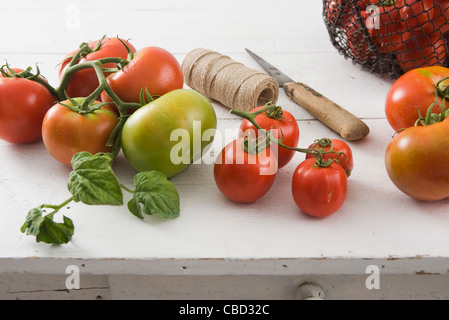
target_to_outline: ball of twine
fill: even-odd
[[[277,81],[265,73],[247,67],[242,63],[232,60],[230,57],[208,49],[198,48],[189,52],[182,62],[182,67],[185,83],[191,88],[200,92],[208,98],[219,102],[230,109],[249,111],[269,101],[276,103],[279,93],[279,87]]]

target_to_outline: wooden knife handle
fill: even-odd
[[[369,134],[369,127],[361,120],[351,113],[308,86],[302,83],[294,82],[289,82],[283,84],[286,93],[289,98],[298,104],[323,123],[336,132],[345,140],[358,140],[363,138]]]

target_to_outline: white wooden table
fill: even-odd
[[[330,43],[321,15],[322,1],[281,0],[215,1],[196,0],[128,1],[125,6],[120,1],[10,0],[2,2],[0,58],[13,66],[24,67],[37,63],[50,83],[57,84],[56,66],[65,54],[75,49],[81,42],[98,39],[103,35],[130,38],[135,47],[160,46],[172,52],[181,62],[186,54],[199,46],[226,54],[252,68],[260,68],[245,52],[244,48],[252,49],[296,80],[306,83],[364,120],[372,130],[368,137],[358,142],[349,142],[354,154],[355,166],[349,181],[346,202],[338,212],[328,218],[320,220],[305,216],[294,204],[290,191],[291,175],[304,156],[300,154],[280,172],[272,189],[263,199],[251,205],[240,205],[230,202],[221,195],[214,183],[211,164],[195,164],[173,180],[181,196],[181,216],[174,220],[166,221],[157,218],[137,219],[123,207],[93,207],[73,203],[62,212],[75,222],[75,234],[70,244],[58,246],[39,243],[19,231],[28,210],[43,203],[60,203],[68,197],[67,185],[69,170],[49,156],[41,142],[25,145],[0,144],[0,299],[52,298],[57,299],[83,298],[220,299],[295,299],[295,289],[303,282],[312,281],[319,283],[328,299],[449,298],[449,202],[421,203],[405,196],[390,182],[384,167],[384,151],[393,133],[384,116],[384,99],[392,81],[369,73],[340,56]],[[281,91],[278,103],[296,116],[301,131],[300,146],[306,147],[316,138],[339,137],[290,100]],[[214,102],[221,131],[238,128],[240,119],[230,115],[227,108]],[[135,173],[121,154],[114,168],[123,184],[131,185]],[[80,269],[80,290],[66,290],[66,268],[73,265]],[[370,290],[365,284],[379,270],[380,288]],[[232,137],[216,142],[220,147]]]

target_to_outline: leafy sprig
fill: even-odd
[[[101,153],[94,155],[87,152],[81,152],[74,155],[72,162],[72,171],[69,176],[68,189],[72,196],[60,205],[54,205],[44,204],[29,211],[20,232],[37,237],[36,241],[51,244],[65,244],[69,242],[74,234],[74,224],[70,218],[63,216],[63,223],[54,222],[54,215],[72,201],[81,202],[87,205],[111,205],[116,206],[123,205],[123,190],[132,193],[133,197],[128,203],[129,212],[142,219],[147,215],[157,215],[169,219],[178,217],[180,212],[180,200],[179,195],[173,183],[162,173],[155,171],[147,171],[136,174],[134,181],[136,189],[132,190],[121,184],[112,167],[112,155],[108,153]],[[46,209],[53,209],[49,214]]]

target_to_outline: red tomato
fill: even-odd
[[[296,148],[298,144],[300,133],[298,125],[296,120],[292,114],[285,110],[282,110],[282,117],[277,119],[278,115],[271,116],[265,112],[256,116],[255,120],[260,127],[265,130],[272,130],[273,137],[280,140],[283,136],[283,144],[290,147]],[[278,168],[281,168],[288,164],[296,153],[296,151],[282,147],[278,147],[277,143],[273,143],[271,148],[277,148],[273,152],[277,154],[278,164]],[[258,137],[259,133],[256,127],[248,120],[245,119],[241,122],[239,135],[241,137],[250,133],[253,138]],[[259,106],[250,112],[255,112],[265,107],[266,106]]]
[[[44,144],[50,155],[60,162],[71,167],[71,159],[77,152],[86,151],[92,154],[103,152],[111,152],[113,148],[106,146],[106,144],[112,131],[118,122],[118,117],[114,111],[108,106],[103,106],[90,113],[81,114],[66,107],[58,103],[53,106],[47,113],[42,124],[42,135]],[[63,104],[72,105],[71,101],[63,101]],[[94,105],[101,102],[95,101]],[[74,99],[78,101],[83,101],[80,99]]]
[[[319,218],[323,218],[329,216],[339,210],[345,201],[347,192],[347,175],[341,166],[334,162],[329,167],[320,167],[316,166],[316,159],[307,159],[300,163],[293,174],[292,185],[292,190],[293,198],[296,204],[302,211],[311,216]]]
[[[347,1],[337,0],[332,0],[327,2],[326,13],[326,17],[329,22],[338,26],[345,26],[350,18],[354,14],[353,5]],[[369,0],[360,0],[355,2],[359,8],[361,12],[367,8],[365,7],[369,4]]]
[[[259,199],[267,193],[273,185],[277,171],[277,165],[275,157],[269,148],[262,151],[257,154],[248,153],[243,149],[242,144],[245,138],[239,138],[228,144],[221,152],[218,156],[214,165],[214,178],[217,186],[222,194],[229,199],[235,202],[242,203],[248,203],[253,202]]]
[[[22,78],[0,77],[0,138],[11,143],[27,143],[36,141],[41,138],[41,130],[42,122],[47,111],[55,102],[55,97],[40,83]]]
[[[373,56],[373,52],[369,48],[369,41],[365,37],[363,31],[363,26],[356,14],[350,18],[346,28],[345,27],[346,38],[353,57],[359,61],[365,61],[371,59]],[[362,11],[361,14],[364,22],[370,15],[364,11]]]
[[[69,97],[86,97],[94,91],[99,85],[98,78],[93,68],[88,68],[76,72],[72,77],[66,91]],[[132,52],[137,52],[133,45],[126,41],[118,38],[106,38],[101,42],[101,46],[99,50],[85,55],[78,63],[97,60],[102,58],[113,57],[119,57],[123,59],[127,59],[128,52],[125,46],[121,41],[125,43]],[[60,79],[61,79],[67,67],[71,60],[71,57],[79,51],[77,49],[66,56],[62,64],[60,65],[58,70]],[[99,40],[97,41],[88,42],[88,46],[92,49],[96,46]],[[103,65],[106,68],[111,68],[115,67],[115,63],[108,63]],[[109,75],[109,73],[105,73],[105,77]]]
[[[449,31],[449,1],[441,0],[435,6],[434,10],[433,19],[431,19],[426,23],[423,24],[422,28],[425,33],[430,34],[435,32],[441,36],[445,34]]]
[[[441,66],[433,66],[429,67],[414,69],[409,71],[403,75],[394,82],[386,96],[385,111],[387,119],[390,125],[395,131],[413,126],[419,117],[418,109],[424,117],[428,109],[435,100],[435,87],[438,82],[444,78],[449,77],[449,69]],[[441,109],[439,105],[435,105],[433,109],[433,113],[440,113]],[[438,100],[441,106],[443,100],[439,96]],[[442,83],[449,86],[449,80]],[[446,102],[446,110],[449,106]]]
[[[152,96],[161,96],[176,89],[182,89],[184,81],[181,66],[174,56],[166,50],[158,47],[146,47],[136,52],[133,59],[121,70],[108,76],[107,80],[109,85],[112,89],[122,101],[139,103],[141,90],[145,87]],[[102,102],[112,102],[112,100],[106,92],[102,92],[101,97]]]
[[[333,159],[338,160],[338,164],[343,168],[349,178],[354,166],[353,155],[352,151],[348,144],[344,141],[340,139],[322,139],[317,142],[309,146],[309,149],[323,150],[321,151],[325,152],[333,151],[335,152],[325,153],[322,154],[323,160],[328,160]],[[316,159],[315,154],[306,154],[306,159]]]
[[[447,56],[445,41],[443,37],[436,33],[429,35],[423,32],[416,34],[408,40],[403,48],[397,52],[396,58],[397,58],[399,65],[405,72],[421,67],[443,65]]]
[[[369,33],[374,42],[376,43],[381,53],[391,53],[396,51],[403,47],[404,43],[411,37],[411,33],[401,21],[399,11],[400,6],[392,5],[390,6],[382,6],[378,7],[379,28],[373,28],[369,29]]]
[[[445,169],[449,160],[449,154],[447,151],[449,148],[449,121],[445,121],[425,126],[418,126],[408,128],[395,137],[389,144],[385,153],[385,164],[387,172],[391,180],[398,189],[412,198],[425,201],[435,201],[447,198],[449,197],[449,170]]]
[[[433,20],[435,12],[435,0],[423,0],[419,1],[413,0],[400,0],[399,3],[400,8],[399,10],[401,21],[406,27],[408,30],[415,29],[422,30],[424,26]]]

